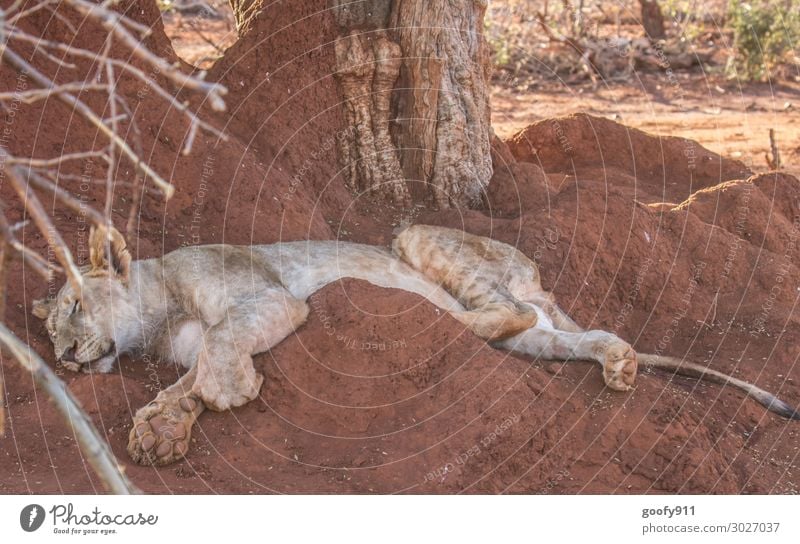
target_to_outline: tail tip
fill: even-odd
[[[787,419],[792,420],[800,421],[800,411],[780,399],[773,398],[767,407],[771,411]]]

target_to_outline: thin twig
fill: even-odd
[[[87,217],[96,225],[106,224],[108,219],[88,205],[73,196],[49,180],[34,171],[29,169],[25,173],[28,179],[32,184],[41,189],[52,192],[57,199],[76,213]],[[102,180],[104,184],[107,180]]]
[[[771,157],[769,154],[765,154],[765,159],[769,168],[772,170],[778,170],[782,168],[782,163],[779,151],[775,137],[775,132],[773,128],[769,128],[769,135]]]
[[[109,62],[105,62],[105,75],[108,85],[108,102],[110,113],[110,118],[107,124],[109,124],[113,133],[118,134],[119,130],[117,120],[116,80],[114,74],[113,65]],[[113,204],[114,178],[116,173],[115,146],[110,143],[108,149],[108,165],[107,170],[106,197],[104,211],[109,227],[111,224],[111,216]],[[104,57],[108,60],[112,43],[112,36],[110,33],[106,38]]]
[[[0,322],[5,321],[6,295],[7,295],[6,280],[7,265],[9,261],[10,246],[5,239],[0,240]],[[5,403],[3,371],[0,367],[0,438],[5,437]]]
[[[78,444],[89,463],[94,469],[109,491],[116,494],[134,494],[140,492],[128,479],[123,469],[85,412],[66,386],[32,349],[18,338],[4,325],[0,323],[0,342],[22,366],[30,372],[34,382],[48,394],[69,427],[71,427]]]
[[[202,128],[222,140],[227,142],[227,136],[212,125],[200,119],[195,113],[191,111],[186,103],[180,102],[143,71],[126,62],[111,58],[106,61],[111,62],[115,67],[133,75],[145,84],[147,88],[152,90],[160,97],[168,102],[172,107],[186,116],[191,122],[196,123]],[[5,27],[10,38],[31,43],[39,47],[48,47],[82,58],[95,62],[99,59],[97,53],[67,45],[59,42],[50,41],[29,35],[17,29]]]
[[[73,289],[78,297],[82,297],[82,290],[83,282],[81,274],[75,264],[70,251],[57,229],[53,225],[36,195],[31,191],[30,186],[22,181],[21,176],[15,167],[6,165],[5,170],[8,178],[40,232],[44,235],[49,245],[62,266]]]
[[[58,85],[56,89],[33,89],[25,91],[6,92],[0,93],[0,101],[9,101],[18,100],[24,103],[29,104],[52,97],[56,92],[76,92],[78,93],[86,91],[106,91],[106,84],[90,84],[82,82],[72,82]]]
[[[127,143],[117,134],[112,131],[84,102],[67,92],[59,92],[55,94],[64,102],[69,105],[108,137],[116,146],[121,151],[133,162],[135,167],[139,169],[161,189],[166,199],[170,198],[174,192],[174,187],[166,181],[146,163],[136,155]],[[5,47],[2,52],[3,57],[19,71],[26,72],[38,84],[43,87],[53,89],[57,87],[54,82],[37,70],[9,48]]]
[[[3,243],[20,253],[24,263],[32,267],[45,281],[49,281],[52,277],[53,272],[61,272],[62,269],[50,263],[38,254],[20,242],[13,233],[13,227],[10,227],[4,214],[0,212],[0,237]],[[5,290],[2,296],[5,296]]]
[[[171,80],[182,89],[188,89],[200,92],[206,95],[213,110],[218,111],[226,111],[223,96],[227,93],[227,89],[220,84],[206,82],[197,77],[189,76],[150,51],[122,25],[124,19],[128,19],[113,11],[84,0],[63,0],[83,14],[96,20],[111,34],[130,49],[133,54],[151,66],[158,69],[164,76]]]
[[[7,20],[11,24],[15,24],[23,18],[31,15],[37,11],[44,9],[51,5],[56,0],[44,0],[33,6],[14,15]]]
[[[6,164],[15,165],[21,165],[36,168],[44,168],[57,166],[66,161],[75,160],[81,160],[89,158],[103,158],[108,161],[107,155],[101,151],[88,151],[86,152],[81,152],[68,154],[64,154],[59,157],[50,159],[43,159],[12,157],[6,158]]]

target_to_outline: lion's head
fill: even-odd
[[[82,268],[83,290],[78,294],[69,282],[62,287],[55,298],[34,301],[32,310],[34,315],[44,320],[54,348],[55,356],[70,370],[92,370],[106,372],[111,369],[118,353],[124,352],[133,338],[129,319],[136,314],[129,286],[131,258],[122,235],[114,228],[92,228],[89,239],[90,249],[90,265]]]

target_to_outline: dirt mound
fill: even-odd
[[[267,378],[259,400],[231,412],[203,415],[187,460],[163,469],[125,465],[133,480],[148,492],[492,492],[539,493],[678,492],[796,492],[798,429],[732,390],[663,374],[643,376],[631,395],[607,391],[594,364],[526,360],[493,350],[433,306],[413,295],[349,280],[329,286],[312,297],[309,323],[256,363]],[[796,178],[774,173],[753,176],[740,163],[723,159],[686,140],[654,137],[603,119],[575,116],[534,124],[507,143],[493,142],[495,171],[484,210],[421,213],[418,221],[456,227],[514,244],[539,262],[545,287],[554,291],[560,304],[584,326],[612,329],[642,350],[689,357],[756,383],[800,405],[797,367],[800,326],[793,311],[800,286],[797,245],[800,189]],[[325,66],[332,66],[325,1],[290,2],[260,18],[209,75],[230,87],[231,121],[211,115],[232,137],[226,142],[200,137],[190,158],[178,155],[188,127],[135,81],[123,80],[121,90],[133,108],[145,156],[178,187],[168,205],[149,198],[130,241],[141,259],[187,244],[222,241],[240,243],[337,236],[383,244],[391,238],[391,217],[352,200],[337,180],[335,147],[326,144],[339,128],[339,98]],[[0,441],[0,492],[91,492],[101,490],[67,429],[18,365],[3,359],[11,433]],[[63,376],[123,461],[131,414],[177,378],[176,368],[149,360],[125,358],[115,374]],[[19,108],[12,151],[46,157],[87,146],[96,135],[56,102]],[[48,360],[53,356],[44,327],[29,315],[30,299],[45,294],[46,286],[17,265],[10,275],[9,326]],[[78,254],[84,235],[74,216],[58,211],[54,220]],[[168,48],[155,11],[141,16],[155,27],[152,49]],[[129,205],[122,189],[115,205],[115,222],[124,226]],[[0,189],[14,221],[23,213],[6,186]],[[27,230],[19,234],[35,249],[44,250],[44,241]],[[12,89],[17,75],[0,65],[0,82]],[[122,164],[117,180],[132,183],[132,167]],[[90,191],[89,203],[102,201],[102,192]],[[348,231],[328,226],[346,222]]]
[[[675,137],[652,137],[639,130],[630,128],[605,118],[584,114],[576,114],[567,117],[548,119],[533,124],[514,135],[508,143],[511,151],[518,160],[536,164],[548,172],[559,170],[577,179],[591,179],[613,185],[636,199],[646,202],[680,202],[696,190],[712,186],[724,181],[747,178],[751,173],[741,162],[724,158],[704,148],[694,141]]]
[[[341,97],[334,77],[335,57],[333,45],[337,35],[333,14],[326,0],[307,0],[300,2],[285,2],[269,7],[249,21],[247,31],[210,70],[208,77],[225,85],[229,90],[229,102],[234,105],[226,118],[228,130],[239,138],[256,154],[269,159],[265,163],[269,171],[280,170],[306,187],[313,188],[320,205],[336,221],[350,205],[353,198],[345,188],[337,156],[337,146],[343,127]]]

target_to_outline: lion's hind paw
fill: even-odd
[[[622,343],[612,345],[606,348],[603,366],[603,376],[606,384],[609,388],[620,391],[628,391],[632,389],[636,378],[638,365],[635,351],[627,344]]]

